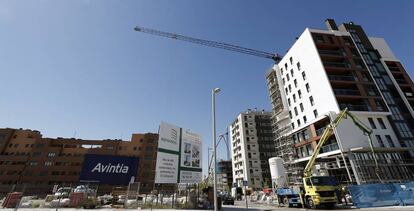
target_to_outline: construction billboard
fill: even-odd
[[[162,122],[159,129],[159,136],[157,157],[156,170],[155,183],[197,183],[201,182],[202,176],[202,144],[201,137],[197,134],[193,133],[186,129],[181,128],[177,126]]]
[[[138,170],[138,157],[116,156],[108,155],[86,154],[84,160],[79,180],[82,182],[95,182],[100,184],[123,185],[128,184],[131,180],[131,178],[135,178]]]

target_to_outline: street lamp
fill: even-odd
[[[214,211],[218,211],[217,192],[217,183],[216,164],[216,124],[215,105],[215,95],[220,92],[220,88],[216,88],[212,90],[212,113],[213,131],[213,164],[214,162],[213,169],[214,174],[213,172],[214,196]]]

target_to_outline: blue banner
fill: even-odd
[[[350,192],[354,203],[358,208],[378,207],[387,206],[395,206],[402,205],[400,206],[413,205],[414,203],[414,182],[410,182],[408,183],[396,183],[374,184],[368,184],[360,185],[348,186]]]
[[[102,184],[108,184],[117,185],[128,184],[132,177],[136,177],[138,169],[138,158],[134,157],[118,156],[106,155],[86,154],[84,158],[83,166],[81,171],[79,180],[82,182],[94,182]]]

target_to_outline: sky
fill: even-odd
[[[271,110],[265,79],[266,72],[272,67],[272,60],[197,45],[136,32],[132,29],[137,25],[216,41],[220,41],[274,53],[284,54],[306,27],[325,29],[324,20],[333,17],[338,24],[351,21],[364,27],[369,36],[384,37],[408,71],[414,71],[413,19],[414,1],[349,1],[345,2],[323,1],[252,1],[221,0],[198,1],[187,0],[167,1],[155,0],[141,1],[75,0],[71,1],[55,0],[21,1],[0,0],[0,127],[39,129],[45,137],[73,137],[85,139],[119,139],[130,140],[132,133],[158,132],[159,123],[163,121],[187,128],[203,136],[203,165],[207,166],[207,148],[212,146],[211,90],[217,86],[222,90],[217,96],[217,131],[222,134],[240,112],[255,108]],[[220,144],[218,158],[227,158],[224,145]]]

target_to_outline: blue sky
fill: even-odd
[[[306,27],[325,28],[323,21],[328,17],[336,19],[337,23],[352,21],[363,26],[370,36],[384,37],[409,72],[414,70],[413,21],[414,1],[349,1],[345,2],[321,1],[181,1],[92,1],[87,0],[71,1],[0,1],[0,127],[25,128],[40,130],[47,137],[71,137],[76,133],[77,138],[92,139],[119,138],[129,140],[132,133],[145,132],[157,132],[159,123],[164,121],[188,128],[201,134],[204,139],[204,160],[206,165],[207,147],[211,146],[211,89],[219,86],[222,90],[217,99],[218,133],[224,132],[239,112],[249,108],[270,109],[264,73],[272,66],[272,61],[260,58],[137,33],[133,29],[135,24],[207,39],[232,43],[261,50],[283,54]],[[225,151],[221,147],[219,157],[225,158]]]

